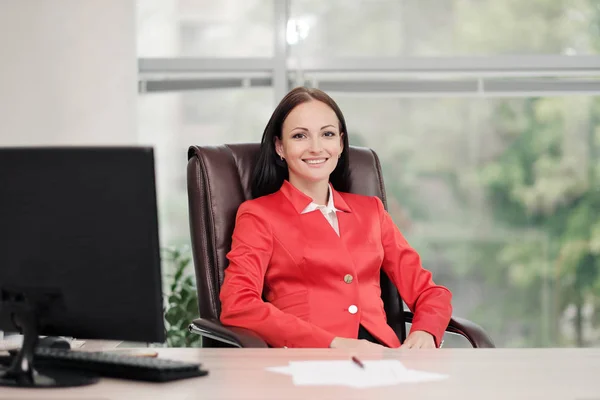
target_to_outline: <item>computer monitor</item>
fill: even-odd
[[[53,379],[58,386],[82,384],[75,378],[52,377],[35,382],[32,355],[39,335],[62,336],[90,339],[109,339],[148,342],[161,342],[165,340],[153,149],[142,147],[42,147],[38,148],[0,148],[0,330],[24,333],[23,346],[10,370],[0,373],[0,385],[14,385],[17,380],[29,386],[50,385]]]

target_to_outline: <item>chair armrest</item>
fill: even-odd
[[[446,330],[448,332],[458,334],[466,338],[474,348],[495,348],[495,345],[489,335],[480,326],[473,322],[463,318],[456,317],[452,317]],[[411,323],[414,316],[412,312],[404,311],[404,317],[406,322]]]
[[[496,348],[491,338],[481,326],[469,320],[458,317],[452,317],[446,331],[449,332],[459,334],[467,338],[474,348]]]
[[[188,330],[193,333],[208,337],[212,339],[238,347],[249,348],[267,348],[268,346],[266,342],[255,333],[247,329],[236,327],[222,325],[219,321],[197,318],[189,325]]]

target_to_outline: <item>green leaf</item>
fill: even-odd
[[[163,249],[163,261],[167,262],[173,272],[174,273],[165,275],[165,283],[169,289],[165,296],[167,300],[164,313],[165,322],[167,326],[167,345],[171,347],[176,347],[199,346],[201,342],[200,336],[188,332],[187,328],[189,324],[193,319],[198,317],[197,301],[197,297],[194,271],[191,262],[191,253],[188,246],[183,248],[171,248]]]

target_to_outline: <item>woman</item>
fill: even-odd
[[[254,199],[244,202],[238,210],[231,249],[227,256],[230,261],[220,293],[222,324],[252,329],[273,347],[317,347],[350,348],[381,346],[400,347],[399,339],[387,323],[382,301],[379,278],[382,267],[397,287],[404,301],[415,314],[410,334],[402,345],[406,348],[433,348],[438,346],[451,315],[451,293],[445,288],[434,284],[430,273],[421,267],[418,254],[410,247],[385,210],[379,198],[346,193],[349,186],[348,134],[344,118],[336,103],[323,91],[299,87],[288,93],[275,110],[264,131],[258,163],[253,175],[252,190]]]

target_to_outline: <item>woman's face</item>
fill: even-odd
[[[281,139],[275,138],[275,145],[277,153],[286,160],[289,172],[289,180],[293,184],[302,186],[322,181],[328,182],[330,175],[336,167],[339,158],[342,152],[343,146],[342,138],[343,132],[339,132],[339,121],[334,111],[323,102],[313,100],[298,105],[289,113],[282,126]]]

